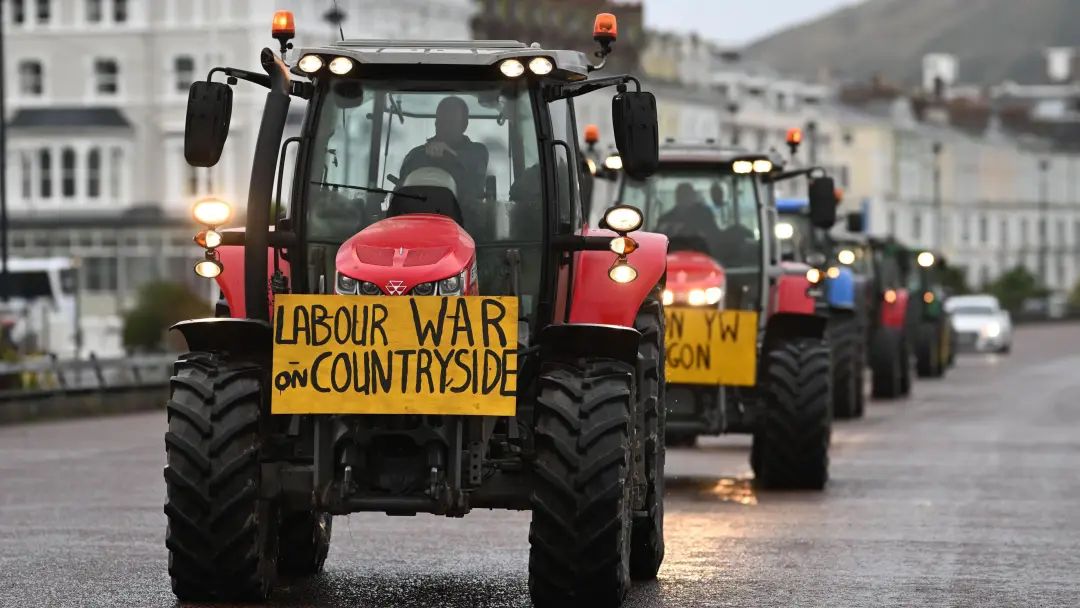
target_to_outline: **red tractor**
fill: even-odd
[[[710,142],[696,145],[669,143],[661,147],[659,168],[651,178],[642,181],[629,174],[620,183],[618,201],[644,210],[646,228],[665,234],[670,240],[666,288],[662,296],[667,307],[667,439],[673,445],[691,445],[699,435],[739,432],[754,433],[751,463],[758,482],[767,487],[820,488],[827,482],[832,413],[830,354],[825,338],[826,316],[819,312],[823,274],[808,264],[782,261],[775,230],[774,183],[811,173],[810,218],[816,226],[832,226],[837,202],[831,180],[810,170],[783,172],[770,156],[723,148]]]
[[[178,323],[190,350],[175,363],[165,436],[169,567],[174,592],[180,600],[258,601],[268,596],[278,573],[318,574],[327,555],[332,515],[368,511],[399,515],[430,513],[459,517],[478,507],[532,510],[529,588],[537,606],[618,606],[633,579],[654,578],[663,558],[664,319],[662,290],[668,239],[641,231],[641,212],[626,206],[609,209],[599,229],[583,220],[573,99],[601,88],[618,87],[611,111],[626,172],[645,179],[657,165],[656,101],[630,76],[597,77],[585,54],[507,41],[346,41],[299,51],[295,65],[284,63],[293,31],[291,14],[279,12],[274,21],[281,56],[262,50],[263,74],[219,67],[191,87],[185,137],[186,158],[193,166],[214,166],[228,135],[233,85],[243,80],[268,89],[253,162],[243,230],[220,230],[232,214],[228,203],[212,199],[197,202],[192,215],[206,228],[195,238],[206,250],[195,272],[218,280],[223,296],[217,317]],[[281,141],[293,97],[308,101],[300,136]],[[615,40],[615,17],[602,13],[594,26],[602,60]],[[285,149],[296,145],[295,163],[286,178]]]

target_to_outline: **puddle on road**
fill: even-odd
[[[707,501],[730,502],[748,506],[757,505],[757,496],[753,483],[753,478],[748,476],[732,477],[709,477],[680,476],[665,479],[666,495],[674,495],[700,501]]]

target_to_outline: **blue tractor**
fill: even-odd
[[[816,311],[827,318],[826,337],[832,353],[833,397],[834,416],[841,419],[862,417],[865,405],[864,386],[866,311],[859,285],[861,279],[847,266],[835,263],[835,246],[827,230],[814,227],[810,221],[808,200],[801,198],[782,198],[776,200],[778,217],[774,227],[783,260],[802,262],[810,266],[808,277],[814,285]]]

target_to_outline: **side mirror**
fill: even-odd
[[[186,160],[191,165],[197,167],[213,167],[219,160],[229,131],[232,108],[232,88],[223,82],[197,81],[190,86],[186,117],[184,151]]]
[[[655,172],[659,164],[659,146],[656,101],[654,96],[647,92],[621,92],[612,99],[613,130],[623,169],[630,177],[637,179],[646,179]]]
[[[847,231],[853,233],[862,233],[865,229],[865,223],[863,214],[860,212],[852,212],[847,215]]]
[[[829,229],[835,224],[837,213],[837,200],[834,180],[829,177],[819,177],[811,180],[809,187],[809,213],[812,226],[823,229]]]

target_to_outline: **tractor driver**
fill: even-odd
[[[660,217],[657,226],[658,231],[667,234],[675,247],[696,250],[712,255],[718,240],[721,236],[721,232],[716,223],[715,215],[708,207],[692,184],[688,182],[681,182],[676,186],[674,207]]]
[[[465,133],[469,120],[469,110],[465,101],[459,97],[449,96],[441,100],[436,109],[435,126],[435,135],[409,152],[402,163],[400,176],[403,181],[413,170],[427,166],[434,166],[448,170],[457,182],[459,199],[477,199],[482,191],[487,169],[489,154],[485,145],[471,140]]]

